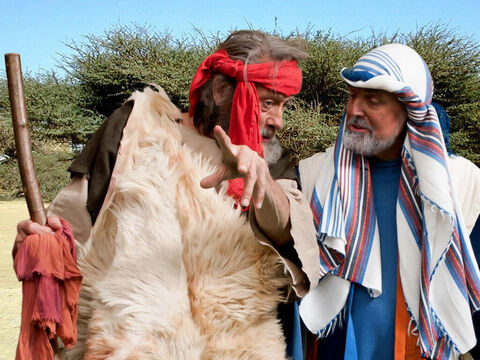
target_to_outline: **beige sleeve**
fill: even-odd
[[[304,297],[310,288],[317,285],[319,277],[319,269],[318,250],[316,240],[312,214],[308,203],[298,188],[295,181],[285,179],[275,180],[284,191],[288,199],[290,207],[291,233],[294,248],[297,253],[302,265],[301,268],[285,257],[281,257],[292,279],[293,288],[298,297]],[[256,221],[253,211],[250,211],[249,216],[250,223],[253,231],[261,243],[271,247],[278,253],[272,243],[264,234],[260,229]]]
[[[86,207],[88,191],[88,181],[85,176],[78,176],[73,178],[67,186],[61,190],[52,202],[47,209],[47,214],[60,216],[68,221],[72,227],[76,242],[83,245],[88,239],[92,225],[90,215]]]
[[[447,161],[454,188],[457,201],[462,211],[465,223],[468,233],[471,232],[480,214],[480,169],[470,161],[460,156],[449,156]]]
[[[325,176],[323,177],[328,178],[334,175],[330,172],[334,171],[327,166],[326,167],[327,156],[332,155],[331,152],[335,149],[331,148],[327,148],[326,152],[318,153],[308,158],[304,159],[300,161],[298,166],[302,191],[307,201],[310,201],[313,191],[315,184],[320,176]]]

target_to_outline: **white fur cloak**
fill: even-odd
[[[80,297],[77,347],[66,354],[68,359],[269,359],[285,359],[285,342],[276,313],[277,305],[285,299],[284,291],[290,280],[278,255],[270,248],[259,243],[241,213],[233,208],[233,201],[223,193],[203,189],[198,185],[201,179],[213,171],[209,162],[183,144],[178,127],[174,120],[180,117],[180,113],[161,89],[159,93],[146,89],[133,95],[134,106],[124,131],[109,189],[102,208],[87,242],[79,247],[79,264],[84,280]]]

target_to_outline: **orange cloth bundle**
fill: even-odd
[[[62,228],[52,235],[38,234],[27,236],[14,256],[14,268],[18,279],[23,282],[22,288],[23,296],[20,334],[16,354],[16,360],[31,359],[53,359],[55,355],[49,340],[59,336],[66,348],[72,348],[76,343],[77,330],[76,325],[78,310],[77,306],[82,277],[76,263],[75,243],[71,226],[61,218]]]

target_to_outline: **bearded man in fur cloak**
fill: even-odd
[[[294,330],[287,350],[276,308],[290,295],[304,296],[319,279],[318,256],[310,207],[297,187],[294,173],[289,166],[274,135],[283,125],[283,106],[301,89],[301,71],[296,63],[307,55],[296,45],[257,31],[239,31],[231,34],[216,52],[203,61],[193,79],[189,94],[190,112],[182,114],[169,100],[162,89],[154,86],[135,93],[105,121],[70,168],[73,180],[59,194],[49,208],[48,226],[43,227],[30,221],[18,224],[17,246],[27,234],[50,232],[60,227],[58,215],[72,224],[78,249],[79,266],[84,277],[79,305],[78,345],[67,353],[67,358],[268,359],[302,358],[298,326],[283,326]]]

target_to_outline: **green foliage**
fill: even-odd
[[[86,36],[86,41],[80,44],[74,42],[68,45],[73,52],[71,56],[65,56],[63,68],[77,81],[84,107],[101,115],[107,116],[127,99],[134,90],[142,89],[147,85],[153,83],[162,86],[175,104],[183,110],[188,108],[188,91],[191,80],[196,70],[204,58],[211,52],[214,45],[214,40],[209,41],[204,38],[200,40],[196,38],[173,39],[169,34],[159,34],[144,27],[136,26],[132,27],[116,27],[108,31],[102,36],[90,35]]]
[[[73,158],[71,153],[67,150],[63,148],[47,146],[43,146],[39,151],[34,151],[33,154],[34,163],[42,196],[44,202],[50,202],[56,195],[69,181],[69,173],[66,171]],[[17,164],[15,158],[0,164],[0,200],[9,200],[23,195],[23,191]]]
[[[451,144],[453,152],[466,157],[480,166],[480,44],[470,37],[458,35],[455,30],[449,29],[440,22],[431,26],[420,27],[416,32],[409,33],[404,36],[404,42],[415,49],[424,59],[430,70],[435,87],[433,100],[442,104],[451,118]]]
[[[448,110],[450,107],[462,104],[469,104],[473,102],[477,102],[480,98],[480,49],[480,45],[470,37],[457,35],[455,30],[447,29],[443,24],[436,24],[432,26],[421,27],[415,32],[409,33],[403,36],[403,42],[416,50],[424,59],[428,66],[434,81],[435,88],[434,93],[434,100],[439,102]]]
[[[297,165],[299,160],[310,156],[319,151],[323,151],[328,147],[334,144],[337,135],[338,127],[332,123],[329,116],[319,111],[320,107],[314,108],[310,108],[306,106],[301,101],[297,100],[292,108],[285,110],[285,116],[284,127],[278,134],[279,140],[284,148],[290,150],[292,165]]]
[[[358,58],[363,54],[365,49],[352,42],[333,37],[330,33],[324,33],[320,31],[312,36],[306,34],[306,49],[309,55],[307,59],[302,62],[301,66],[303,73],[303,79],[302,90],[298,97],[303,100],[312,107],[319,107],[329,114],[340,116],[344,110],[347,96],[346,87],[339,75],[340,71],[343,67],[352,66]]]
[[[115,27],[101,35],[87,35],[81,43],[69,43],[72,54],[64,57],[61,65],[68,75],[59,79],[54,72],[34,75],[24,74],[24,83],[28,116],[30,120],[32,140],[40,180],[47,200],[66,182],[64,171],[72,155],[68,149],[60,151],[46,151],[43,143],[84,143],[96,129],[103,119],[128,98],[133,91],[152,83],[162,86],[175,104],[184,112],[188,107],[188,89],[194,73],[203,59],[214,50],[220,39],[218,34],[207,37],[199,30],[178,40],[167,33],[160,34],[147,27],[133,26],[129,27]],[[470,37],[462,36],[442,23],[436,23],[419,28],[409,33],[388,35],[381,33],[364,38],[340,37],[329,32],[308,30],[304,33],[292,33],[289,37],[304,42],[309,57],[300,64],[303,71],[303,87],[292,107],[285,112],[285,126],[279,135],[281,143],[294,153],[294,163],[334,143],[340,119],[345,110],[347,97],[346,86],[338,74],[342,68],[352,66],[359,57],[374,47],[391,42],[403,43],[413,47],[425,60],[431,72],[435,85],[434,100],[443,105],[451,118],[451,146],[454,152],[480,164],[480,44]],[[0,154],[15,156],[6,80],[0,78]],[[0,196],[13,196],[21,191],[15,164],[12,160],[0,164]]]
[[[453,121],[450,143],[453,151],[457,154],[467,158],[479,166],[480,166],[480,101],[478,102],[469,104],[453,106],[450,109]]]
[[[14,156],[15,152],[15,146],[14,142],[13,131],[10,119],[5,119],[0,115],[0,155],[6,155],[10,157]]]
[[[58,79],[55,73],[38,74],[35,78],[26,73],[23,80],[24,86],[26,107],[33,147],[36,148],[46,140],[56,140],[62,142],[85,143],[104,118],[95,115],[87,109],[82,109],[79,105],[80,101],[78,87],[68,79]],[[6,140],[1,139],[0,149],[9,154],[13,154],[11,115],[6,80],[2,79],[0,85],[0,123],[3,128],[9,128]]]
[[[98,126],[101,120],[96,117],[86,117],[87,111],[78,108],[78,95],[75,85],[64,79],[58,79],[54,73],[33,76],[24,73],[24,88],[35,167],[43,198],[45,202],[51,201],[61,188],[66,185],[69,176],[66,171],[73,158],[68,145],[60,145],[64,143],[84,143]],[[24,195],[17,164],[14,144],[12,124],[6,79],[1,79],[0,84],[0,155],[5,154],[11,157],[11,159],[0,163],[0,200],[9,199]]]

